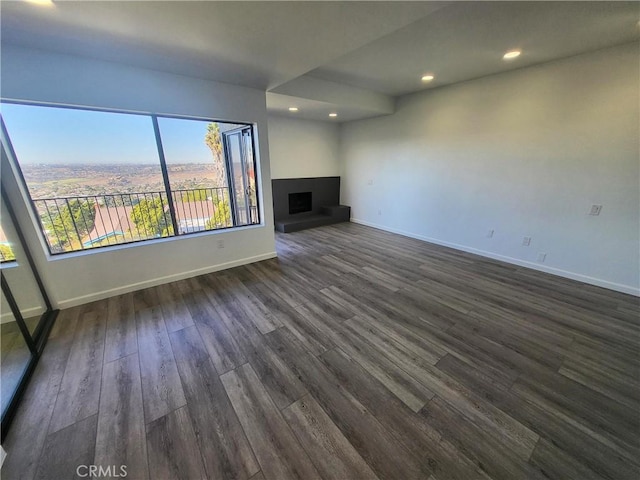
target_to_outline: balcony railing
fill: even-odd
[[[257,207],[236,204],[234,212],[229,197],[229,189],[225,187],[171,191],[175,216],[175,224],[165,191],[95,195],[38,199],[33,202],[41,221],[42,228],[52,254],[76,251],[191,233],[259,223]],[[174,233],[174,224],[178,231]]]

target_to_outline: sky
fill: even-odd
[[[89,163],[112,164],[158,164],[158,156],[151,116],[101,112],[64,108],[45,107],[2,103],[1,112],[18,160],[19,164],[84,164]],[[211,152],[204,142],[208,121],[158,118],[166,163],[208,163],[212,160]]]

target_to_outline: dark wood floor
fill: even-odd
[[[61,312],[5,446],[9,454],[1,473],[3,480],[45,478],[59,480],[73,477],[78,465],[126,466],[128,479],[167,479],[171,478],[334,479],[638,479],[639,471],[639,299],[352,224],[339,225],[277,236],[279,258],[120,296]]]

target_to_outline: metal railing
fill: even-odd
[[[233,214],[228,187],[171,190],[174,213],[170,209],[166,192],[142,192],[35,199],[33,203],[40,219],[42,229],[52,254],[71,252],[191,233],[259,223],[257,206],[246,208],[240,205]],[[176,225],[179,232],[173,232]]]

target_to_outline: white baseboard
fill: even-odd
[[[357,219],[351,217],[351,222],[367,226],[408,237],[470,253],[543,272],[589,284],[624,293],[640,297],[640,289],[628,285],[620,284],[572,272],[531,262],[470,247],[412,233]]]
[[[22,317],[26,319],[30,318],[37,315],[41,315],[45,311],[43,307],[37,306],[39,307],[34,307],[21,310]],[[0,324],[8,323],[10,322],[14,322],[15,320],[13,313],[9,310],[10,311],[3,312],[0,316]]]
[[[274,251],[268,253],[236,260],[216,265],[156,278],[141,282],[121,286],[111,289],[93,293],[56,302],[55,308],[65,309],[122,294],[131,292],[167,283],[227,269],[277,257],[277,253]]]

